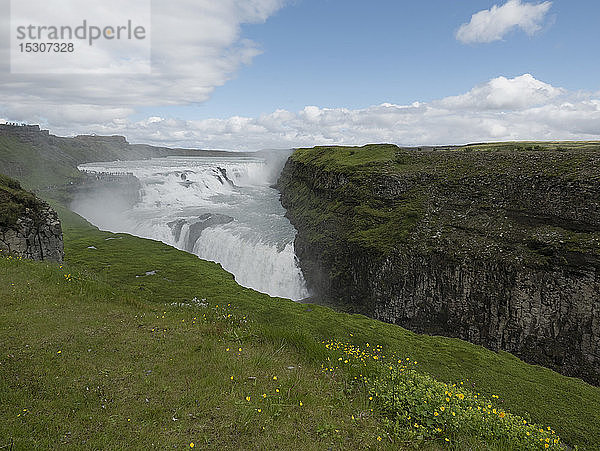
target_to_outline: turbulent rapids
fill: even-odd
[[[208,260],[220,263],[224,269],[232,273],[241,285],[276,296],[299,300],[308,296],[303,277],[296,260],[293,244],[296,232],[284,215],[285,211],[279,201],[279,193],[271,187],[279,173],[280,166],[260,157],[234,156],[204,157],[174,157],[137,161],[120,161],[108,163],[92,163],[79,166],[80,170],[93,174],[129,173],[134,175],[141,184],[140,196],[134,206],[122,199],[119,192],[106,188],[79,198],[72,205],[72,209],[100,228],[114,232],[123,232],[164,242]]]

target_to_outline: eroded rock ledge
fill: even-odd
[[[31,194],[23,190],[17,182],[2,176],[0,180],[0,250],[2,254],[36,260],[44,260],[56,262],[62,262],[64,256],[61,224],[55,211],[48,205]]]

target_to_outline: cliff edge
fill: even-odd
[[[596,385],[600,384],[600,143],[505,143],[497,145],[410,149],[387,145],[372,145],[359,148],[325,147],[297,150],[287,162],[278,184],[290,220],[298,231],[295,248],[311,294],[320,300],[422,333],[460,338],[496,350],[506,350],[521,358],[585,380]]]
[[[62,262],[64,256],[62,231],[60,222],[56,213],[49,205],[37,198],[33,194],[23,190],[18,182],[0,174],[0,249],[1,253],[29,259]]]

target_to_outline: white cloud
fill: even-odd
[[[146,106],[175,105],[199,103],[207,100],[216,87],[222,86],[243,65],[249,64],[260,51],[256,44],[241,36],[241,24],[262,22],[283,6],[284,0],[178,0],[176,1],[152,1],[152,74],[94,75],[13,75],[9,73],[7,50],[8,37],[7,16],[0,19],[2,30],[0,44],[0,115],[22,120],[41,120],[52,126],[59,126],[72,119],[64,116],[70,111],[88,109],[88,115],[97,114],[99,122],[114,114],[116,109],[121,110],[120,118],[126,117],[135,107]],[[0,0],[0,9],[8,10],[8,0]]]
[[[253,118],[236,116],[224,119],[184,120],[152,116],[140,121],[131,121],[125,118],[81,124],[71,124],[67,127],[51,129],[54,133],[67,134],[72,132],[125,135],[132,142],[184,147],[213,149],[252,150],[267,148],[286,148],[321,145],[362,145],[368,143],[384,142],[406,145],[462,144],[472,142],[512,140],[525,140],[600,139],[600,93],[571,92],[537,80],[528,74],[513,78],[499,77],[474,88],[465,94],[429,102],[417,102],[407,105],[382,104],[360,109],[307,107],[297,112],[279,110]]]
[[[552,5],[552,1],[545,1],[542,3],[522,3],[521,0],[509,0],[502,6],[494,5],[491,9],[478,12],[472,16],[470,22],[461,25],[456,34],[456,38],[463,43],[487,43],[500,40],[509,32],[517,27],[520,28],[528,34],[532,35],[541,29],[545,17]]]
[[[445,98],[440,103],[444,106],[457,109],[494,110],[519,110],[545,103],[564,93],[564,90],[552,86],[536,79],[530,74],[523,75],[510,79],[501,76],[474,88],[466,94]]]

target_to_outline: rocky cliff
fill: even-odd
[[[287,162],[278,184],[289,218],[298,230],[295,246],[309,289],[318,301],[332,303],[418,332],[456,337],[497,350],[506,350],[529,362],[541,364],[568,375],[577,376],[596,385],[600,384],[600,147],[597,143],[549,145],[479,146],[443,149],[402,149],[395,146],[368,146],[361,148],[319,148],[298,150]]]
[[[57,262],[63,262],[63,241],[61,225],[56,213],[50,206],[38,199],[32,194],[22,190],[18,182],[0,175],[0,250],[2,254],[37,260],[45,260]]]

